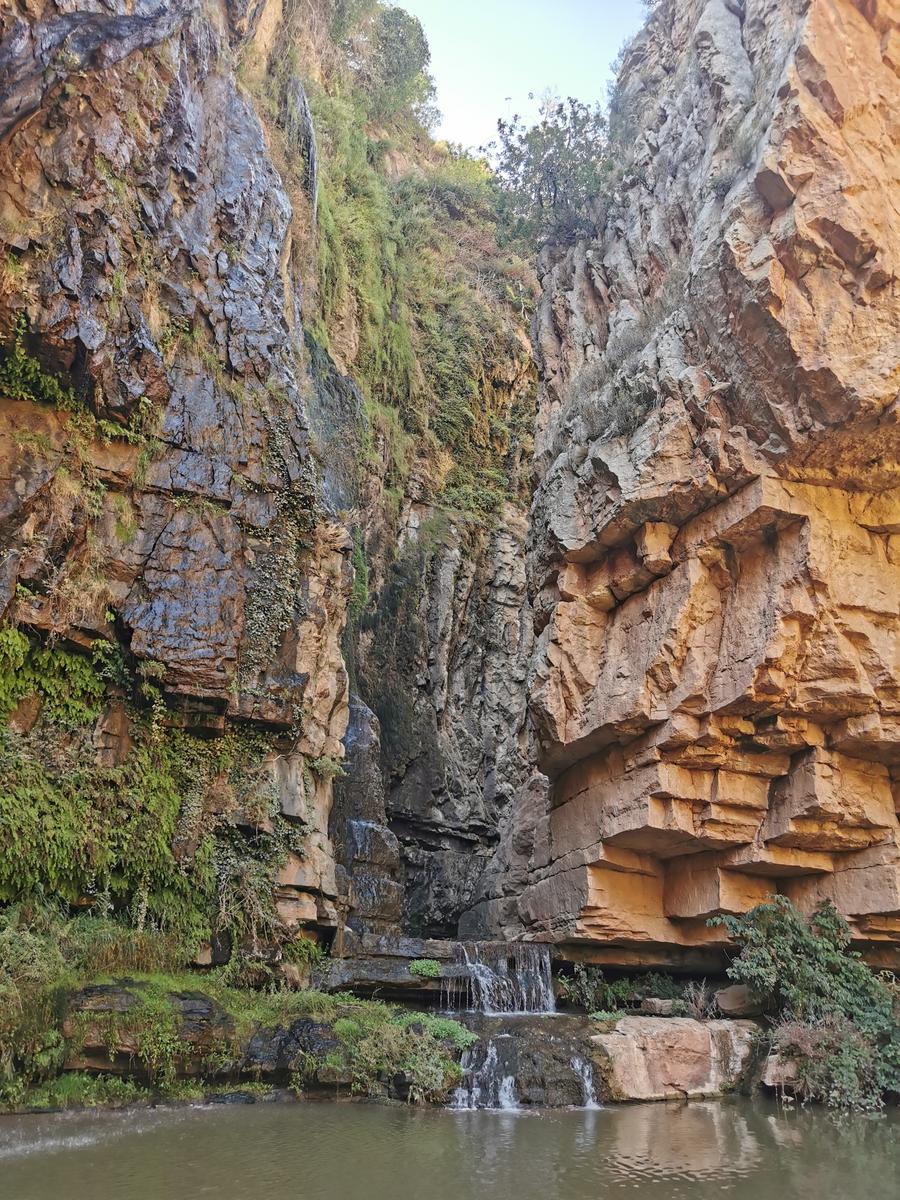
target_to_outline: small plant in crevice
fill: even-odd
[[[439,961],[432,959],[417,959],[411,961],[408,965],[408,970],[410,974],[421,978],[430,979],[435,979],[440,977],[441,973],[441,965]]]
[[[682,997],[686,1015],[696,1020],[703,1020],[715,1017],[718,1011],[714,989],[708,985],[706,979],[698,981],[692,979],[683,988]]]

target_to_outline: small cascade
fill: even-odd
[[[455,1090],[451,1107],[457,1110],[492,1109],[513,1111],[518,1109],[515,1075],[510,1070],[507,1047],[502,1044],[513,1040],[504,1034],[496,1039],[492,1038],[485,1042],[480,1042],[465,1051],[461,1063],[463,1082]],[[502,1052],[498,1052],[498,1042],[501,1043]]]
[[[493,1015],[552,1013],[555,1007],[549,948],[539,943],[485,943],[458,943],[456,950],[456,970],[446,976],[442,985],[442,1002],[446,1008],[461,1007]]]
[[[597,1109],[601,1106],[597,1103],[593,1077],[593,1069],[590,1062],[575,1054],[570,1060],[570,1064],[574,1072],[581,1080],[583,1098],[581,1106],[585,1109]]]

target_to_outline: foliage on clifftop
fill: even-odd
[[[715,918],[713,923],[722,924],[741,947],[727,974],[745,985],[776,1021],[773,1043],[780,1054],[796,1063],[798,1091],[805,1098],[824,1102],[834,1107],[870,1110],[882,1107],[886,1092],[900,1093],[900,990],[894,976],[874,973],[850,947],[851,932],[847,922],[830,902],[822,902],[808,921],[784,896],[776,896],[742,916]]]
[[[498,138],[494,146],[498,179],[502,190],[503,212],[510,236],[536,245],[551,240],[563,243],[596,232],[594,210],[598,200],[618,174],[609,152],[606,118],[599,104],[589,105],[572,97],[562,100],[548,95],[541,103],[538,120],[531,126],[518,116],[498,122]]]
[[[366,402],[369,433],[361,447],[363,462],[384,473],[389,491],[401,492],[412,476],[431,498],[476,518],[484,518],[521,487],[520,465],[528,456],[533,394],[527,324],[536,286],[530,266],[511,249],[499,247],[499,190],[487,163],[431,138],[427,128],[433,116],[428,47],[418,21],[398,8],[367,0],[316,0],[301,13],[289,7],[275,48],[267,63],[251,65],[246,74],[265,118],[282,136],[281,169],[293,178],[298,230],[297,253],[315,257],[316,275],[308,278],[305,318],[342,367],[359,380]],[[317,150],[317,213],[303,199],[306,163],[284,137],[284,98],[300,79],[309,98]]]

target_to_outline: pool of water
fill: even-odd
[[[702,1200],[725,1197],[747,1200],[895,1200],[900,1196],[900,1119],[896,1111],[883,1118],[836,1118],[822,1111],[785,1112],[763,1102],[723,1102],[670,1105],[635,1105],[588,1111],[503,1112],[431,1110],[361,1104],[274,1104],[0,1117],[0,1197],[4,1200],[298,1200],[562,1200],[629,1197],[633,1200]]]

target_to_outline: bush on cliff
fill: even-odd
[[[441,964],[436,959],[415,959],[409,963],[408,972],[416,977],[435,979],[440,977],[441,971]]]
[[[715,917],[711,923],[724,926],[741,947],[727,972],[732,979],[745,985],[776,1022],[773,1043],[780,1054],[796,1063],[798,1092],[804,1097],[838,1107],[872,1110],[881,1106],[886,1092],[900,1092],[900,1026],[897,983],[893,976],[873,972],[850,947],[851,933],[848,923],[828,900],[820,904],[808,920],[784,896],[775,896],[741,917]]]
[[[571,977],[559,979],[562,993],[567,1001],[584,1009],[592,1015],[599,1013],[606,1014],[638,1005],[646,998],[652,998],[681,1001],[685,991],[684,985],[668,975],[653,970],[636,976],[623,976],[613,979],[607,978],[603,970],[598,967],[575,964]]]
[[[518,114],[508,121],[498,120],[498,141],[490,147],[505,200],[505,215],[512,236],[530,241],[567,241],[596,231],[593,209],[613,170],[607,147],[607,123],[600,104],[588,105],[570,96],[566,101],[548,95],[541,103],[538,122],[529,126]]]

